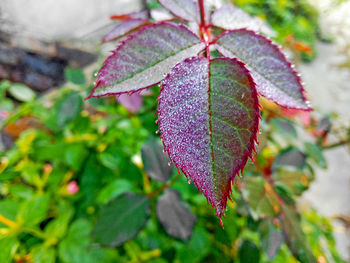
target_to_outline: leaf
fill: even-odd
[[[188,242],[187,242],[182,246],[178,249],[176,249],[176,254],[174,262],[179,263],[186,263],[203,262],[201,261],[211,250],[211,238],[210,240],[211,235],[202,227],[198,223],[194,229],[193,234]]]
[[[192,0],[159,0],[160,4],[161,4],[165,7],[172,13],[176,16],[191,22],[191,21],[200,22],[200,18],[199,7],[197,2]]]
[[[56,122],[58,126],[62,128],[63,126],[72,121],[79,115],[83,107],[83,104],[82,99],[78,92],[70,92],[64,99],[58,103],[58,109],[56,117]]]
[[[134,93],[130,95],[128,94],[121,94],[118,98],[117,96],[118,103],[119,103],[125,107],[129,112],[133,113],[137,113],[141,107],[142,105],[142,99],[141,95],[137,93]]]
[[[281,232],[276,229],[270,221],[266,220],[264,220],[259,226],[259,231],[262,249],[268,256],[271,261],[276,255],[280,248],[283,241],[283,236]]]
[[[71,82],[74,84],[78,85],[82,85],[86,84],[86,79],[83,71],[79,69],[73,68],[65,68],[64,72],[66,80]]]
[[[65,159],[64,157],[66,164],[70,167],[71,167],[77,171],[80,170],[80,169],[82,165],[89,153],[84,144],[80,144],[76,143],[74,144],[70,144],[66,146]]]
[[[126,192],[131,191],[133,187],[130,181],[129,181],[122,179],[117,179],[109,184],[101,190],[97,198],[97,201],[103,204],[106,204],[111,200],[115,198],[119,195]]]
[[[0,215],[1,215],[10,220],[14,221],[18,212],[18,210],[19,204],[15,201],[10,199],[0,200]],[[1,223],[0,224],[0,228],[4,227],[5,225]]]
[[[25,226],[33,226],[41,222],[46,218],[49,206],[49,201],[50,201],[49,197],[46,193],[45,195],[35,196],[29,199],[22,203],[17,216],[17,220],[18,222],[22,222]]]
[[[245,180],[244,186],[242,190],[243,197],[249,205],[249,209],[253,218],[256,220],[261,218],[270,217],[274,217],[279,214],[281,207],[278,198],[271,185],[262,178],[260,177],[247,177]]]
[[[302,263],[316,263],[317,261],[310,248],[307,242],[306,236],[304,234],[301,228],[299,220],[296,213],[291,210],[286,206],[282,206],[282,212],[280,218],[281,223],[284,235],[284,237],[289,248],[295,257]]]
[[[291,121],[277,118],[275,118],[271,120],[271,125],[279,132],[285,136],[296,138],[297,137],[297,133],[296,129],[292,123]]]
[[[238,256],[241,263],[255,263],[260,261],[260,254],[259,250],[255,244],[256,243],[254,243],[250,241],[244,241],[241,245],[238,252]]]
[[[136,194],[126,193],[121,195],[103,207],[100,215],[92,232],[92,236],[96,241],[102,245],[107,246],[115,247],[120,245],[126,241],[133,239],[144,226],[148,219],[150,213],[149,208],[149,199],[145,196],[141,194]]]
[[[180,238],[185,241],[188,240],[192,233],[196,220],[196,216],[186,207],[182,204],[179,198],[179,193],[176,191],[167,189],[162,196],[158,198],[157,205],[157,216],[162,225],[164,226],[167,233],[171,236],[178,238]]]
[[[231,183],[238,172],[243,169],[249,156],[251,156],[256,138],[260,113],[259,112],[257,96],[254,84],[248,72],[239,61],[227,58],[214,59],[209,62],[207,58],[195,58],[187,59],[175,66],[162,83],[162,88],[158,100],[159,128],[164,146],[170,158],[178,168],[182,170],[188,179],[193,181],[198,188],[215,208],[219,219],[226,209],[227,198],[231,191]]]
[[[13,83],[8,90],[11,95],[12,96],[17,100],[23,102],[25,102],[33,100],[36,96],[35,92],[25,85],[24,85],[20,83]]]
[[[43,245],[36,245],[31,251],[31,253],[33,258],[33,262],[36,263],[55,263],[56,255],[56,251],[54,248],[46,247]]]
[[[327,167],[327,162],[324,156],[321,148],[316,144],[306,142],[304,146],[306,155],[310,158],[320,167],[324,169],[328,168]]]
[[[298,169],[285,167],[286,168],[280,167],[273,174],[274,181],[276,185],[281,185],[285,187],[292,193],[295,195],[301,195],[308,187],[310,183],[310,180],[306,173]]]
[[[3,263],[9,263],[13,262],[12,260],[15,255],[17,249],[19,245],[19,242],[18,242],[16,237],[0,237],[0,262]]]
[[[150,137],[149,139],[142,148],[142,159],[145,171],[149,177],[156,181],[164,183],[168,181],[171,176],[173,172],[173,165],[169,166],[170,160],[167,154],[163,152],[163,147],[160,143],[159,140],[154,137]]]
[[[228,30],[240,29],[244,28],[258,32],[260,31],[268,35],[270,35],[273,33],[271,28],[261,19],[252,17],[241,9],[236,7],[231,4],[227,4],[215,10],[211,16],[211,25],[219,27]]]
[[[108,33],[107,33],[105,37],[103,38],[102,43],[115,40],[129,33],[143,25],[147,24],[149,20],[145,19],[129,19],[131,20],[127,20],[123,21],[117,25]]]
[[[300,169],[300,170],[304,168],[306,161],[306,157],[304,153],[299,150],[295,148],[290,148],[281,152],[276,158],[273,163],[272,167],[272,171],[275,172],[278,167],[290,167],[295,168],[293,167]]]
[[[116,94],[129,93],[148,87],[160,82],[175,64],[186,58],[195,55],[206,47],[197,36],[184,26],[166,22],[160,22],[160,23],[147,26],[129,36],[113,53],[110,57],[108,57],[99,73],[96,85],[88,98],[97,97]]]
[[[219,36],[215,45],[218,51],[225,56],[239,59],[245,63],[257,85],[257,89],[260,94],[280,105],[286,107],[305,110],[311,110],[304,96],[304,91],[300,78],[292,67],[291,63],[287,60],[285,56],[278,47],[265,37],[244,29],[239,29],[226,32]]]
[[[59,244],[58,250],[59,256],[61,261],[67,263],[74,263],[87,262],[88,258],[87,248],[89,244],[89,233],[91,229],[91,226],[89,222],[83,219],[79,219],[72,224],[66,237]]]

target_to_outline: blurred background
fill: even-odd
[[[109,17],[147,9],[155,21],[171,15],[155,1],[125,0],[45,0],[1,0],[0,7],[0,263],[15,262],[66,262],[245,262],[350,262],[350,27],[350,0],[236,0],[231,2],[251,15],[265,21],[271,29],[271,38],[281,45],[300,73],[314,111],[308,112],[286,110],[262,99],[263,117],[261,124],[260,144],[256,158],[257,167],[250,163],[246,167],[243,178],[237,179],[222,230],[213,210],[202,195],[170,166],[155,131],[159,128],[155,123],[156,99],[160,88],[156,86],[141,94],[84,101],[104,60],[117,45],[119,39],[101,44],[102,38],[120,22]],[[286,205],[277,209],[280,205],[267,189],[270,183]],[[219,8],[224,2],[217,0],[209,2]]]

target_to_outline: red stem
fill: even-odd
[[[205,15],[204,0],[198,0],[200,10],[201,26],[201,27],[205,29],[206,27]]]

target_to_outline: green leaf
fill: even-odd
[[[57,213],[58,213],[57,217],[49,222],[45,228],[45,233],[46,233],[48,237],[53,238],[62,239],[66,233],[69,223],[72,218],[74,213],[74,209],[71,205],[67,203],[61,202],[59,205]]]
[[[280,211],[281,207],[278,198],[271,185],[261,177],[247,177],[244,186],[242,190],[243,197],[249,205],[249,209],[253,218],[256,220],[260,218],[269,217],[274,217],[278,215]]]
[[[192,263],[199,262],[209,253],[211,248],[210,245],[210,234],[202,227],[198,225],[197,225],[194,230],[193,234],[189,241],[185,244],[178,249],[175,258],[175,263]]]
[[[25,102],[33,100],[36,96],[35,92],[28,87],[22,84],[18,83],[13,83],[8,90],[11,95],[12,96],[16,99],[22,102]]]
[[[282,206],[280,219],[286,242],[289,248],[295,257],[302,263],[316,263],[317,261],[310,248],[305,235],[302,230],[300,224],[299,219],[296,213],[286,206]]]
[[[289,136],[295,138],[297,137],[297,132],[292,122],[291,121],[277,118],[275,118],[271,120],[271,124],[274,128],[277,131],[286,136]]]
[[[64,99],[58,103],[58,110],[56,116],[56,121],[57,125],[61,128],[68,123],[74,120],[80,113],[83,107],[83,101],[81,96],[76,92],[70,92]]]
[[[133,186],[129,181],[122,179],[118,179],[110,183],[101,190],[97,198],[97,201],[103,204],[106,204],[111,200],[123,193],[132,191],[133,190]]]
[[[316,144],[306,142],[304,146],[305,146],[305,151],[306,155],[310,158],[320,167],[324,169],[328,168],[327,167],[327,162],[324,156],[321,148]]]
[[[14,256],[19,245],[19,242],[18,242],[16,237],[0,237],[0,262],[3,263],[11,263]]]
[[[34,196],[22,203],[17,216],[17,221],[22,223],[26,226],[33,226],[41,222],[46,218],[50,200],[48,194],[44,194],[46,195]]]
[[[88,262],[88,257],[87,248],[90,242],[89,237],[89,233],[91,230],[91,226],[89,222],[83,219],[79,219],[72,224],[66,237],[60,242],[58,251],[60,259],[65,263],[77,263]]]
[[[66,147],[65,158],[65,160],[68,165],[73,168],[77,171],[81,168],[81,166],[85,160],[89,152],[88,151],[86,147],[82,144],[71,144]]]
[[[126,241],[133,239],[144,226],[148,219],[150,213],[149,208],[149,199],[145,196],[141,194],[136,194],[126,193],[119,196],[103,207],[100,215],[92,232],[92,236],[94,240],[101,244],[101,245],[115,247],[120,245]]]
[[[238,255],[240,262],[241,263],[256,263],[260,261],[260,254],[259,250],[256,245],[256,244],[250,241],[244,241],[241,245],[239,249]]]
[[[16,216],[18,212],[19,204],[15,201],[10,199],[0,200],[0,215],[4,216],[4,217],[9,219],[13,221],[16,219]],[[6,226],[1,223],[0,224],[0,228]]]
[[[276,185],[282,185],[286,187],[290,192],[296,195],[300,195],[301,194],[307,189],[308,189],[310,183],[310,179],[306,173],[306,172],[290,167],[281,167],[277,169],[277,171],[273,173],[273,177]]]
[[[55,263],[56,255],[56,251],[54,248],[46,247],[43,245],[38,245],[34,247],[33,247],[31,251],[32,256],[33,260],[34,263]]]
[[[86,79],[84,74],[82,70],[74,68],[65,68],[65,70],[64,72],[66,80],[71,82],[74,84],[78,85],[82,85],[86,84]]]

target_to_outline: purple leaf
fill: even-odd
[[[142,99],[141,95],[137,93],[134,93],[130,95],[126,94],[121,94],[121,95],[117,97],[117,101],[132,113],[134,113],[138,112],[142,105]]]
[[[255,85],[247,69],[238,60],[226,58],[214,59],[209,62],[207,58],[197,57],[185,60],[174,67],[162,83],[162,87],[159,97],[159,128],[165,149],[176,166],[183,171],[188,180],[192,180],[198,188],[205,196],[215,209],[219,219],[223,215],[235,175],[242,170],[252,153],[257,134],[260,113]]]
[[[111,56],[107,58],[98,74],[97,83],[95,87],[88,98],[127,93],[132,93],[136,91],[153,85],[160,82],[173,66],[184,59],[195,55],[205,48],[205,44],[192,32],[183,25],[179,25],[167,22],[160,23],[147,26],[132,34],[115,50]]]
[[[146,24],[148,21],[149,20],[139,19],[133,19],[129,20],[123,21],[117,25],[104,37],[102,41],[103,43],[106,42],[110,41],[115,40],[127,34],[141,26]]]
[[[304,90],[300,78],[294,70],[291,64],[286,58],[279,48],[269,40],[263,36],[244,29],[240,29],[226,32],[217,38],[215,45],[219,52],[225,56],[239,59],[245,63],[257,85],[257,89],[260,94],[280,105],[286,107],[305,110],[311,110],[309,105],[304,96]]]
[[[199,22],[200,20],[199,7],[197,2],[192,0],[159,0],[160,3],[176,16],[188,21],[194,21]]]
[[[244,28],[259,32],[260,31],[268,35],[274,34],[273,33],[272,29],[262,20],[258,18],[254,18],[242,10],[230,4],[228,4],[214,11],[211,17],[211,24],[218,27],[228,30],[231,30]]]

